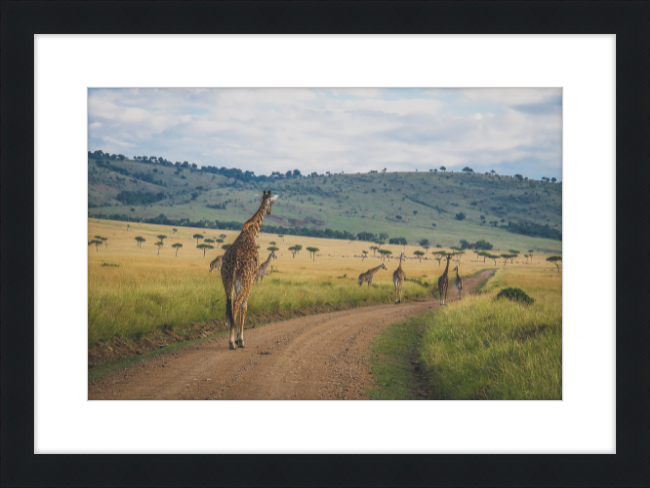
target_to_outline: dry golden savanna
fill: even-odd
[[[232,243],[239,232],[235,231],[179,227],[176,232],[171,226],[88,219],[88,241],[105,239],[101,244],[88,246],[89,332],[87,344],[91,347],[116,335],[126,340],[136,340],[162,329],[181,331],[198,322],[223,324],[225,320],[225,297],[219,271],[209,272],[209,261],[224,253],[222,245]],[[260,261],[265,260],[271,252],[266,249],[275,245],[277,258],[271,262],[265,281],[256,283],[249,300],[247,323],[254,324],[256,315],[277,312],[285,313],[325,304],[340,309],[376,303],[391,303],[395,300],[391,275],[398,264],[398,259],[381,260],[370,248],[371,242],[336,240],[266,234],[262,233],[258,238]],[[394,259],[403,251],[410,258],[402,265],[406,275],[403,296],[407,299],[430,294],[445,266],[433,259],[432,252],[450,249],[425,249],[412,245],[387,245],[380,246],[391,252]],[[460,276],[468,276],[479,270],[495,267],[493,262],[468,251],[460,257]],[[532,267],[523,256],[505,265],[526,271],[541,268],[555,271],[555,266],[545,261],[545,255],[534,253]],[[357,281],[359,274],[384,262],[388,271],[380,270],[375,274],[372,287],[359,286]],[[196,248],[207,239],[212,239],[214,248],[205,251]],[[301,244],[302,249],[294,258],[288,248]],[[315,258],[310,257],[309,247],[318,248]],[[422,260],[413,255],[417,250],[426,253]],[[504,259],[498,259],[496,268],[504,267]],[[368,251],[368,257],[362,261],[363,250]],[[156,246],[162,236],[163,246]],[[144,238],[144,242],[138,243],[136,237]],[[455,257],[449,271],[457,264]],[[456,293],[450,285],[449,295]],[[197,233],[204,238],[197,241]]]

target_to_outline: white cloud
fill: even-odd
[[[551,176],[551,168],[561,177],[561,117],[559,109],[560,89],[436,89],[415,91],[371,89],[115,89],[89,91],[89,148],[114,152],[129,146],[138,155],[161,155],[173,161],[190,161],[202,165],[237,167],[261,174],[298,168],[305,172],[343,171],[350,173],[386,167],[390,170],[426,170],[443,164],[449,168],[473,166],[523,165],[531,176],[534,168]]]

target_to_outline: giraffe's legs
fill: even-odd
[[[250,292],[250,287],[248,291],[242,292],[242,298],[241,302],[239,306],[239,328],[237,334],[237,339],[236,344],[241,348],[245,348],[244,337],[244,326],[245,318],[247,307],[248,296]]]
[[[230,328],[229,347],[232,351],[236,349],[235,340],[235,331],[236,327],[235,322],[236,312],[234,315],[233,306],[235,292],[234,294],[234,288],[230,292],[230,297],[227,298],[226,309],[227,317],[230,324]]]

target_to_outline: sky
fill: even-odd
[[[163,157],[168,160],[253,171],[257,175],[298,169],[304,174],[314,172],[355,173],[373,170],[402,171],[427,171],[444,165],[448,170],[459,171],[468,166],[477,172],[494,171],[500,174],[512,175],[518,173],[531,178],[554,177],[561,181],[562,161],[562,88],[470,88],[466,89],[364,88],[337,89],[303,88],[125,88],[121,89],[89,89],[88,149],[133,156]]]

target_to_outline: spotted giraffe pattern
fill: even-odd
[[[261,264],[257,271],[257,274],[255,280],[256,283],[258,279],[263,282],[263,280],[266,274],[268,266],[272,259],[276,257],[274,253],[275,252],[271,252],[269,256],[265,262]]]
[[[213,268],[214,269],[220,270],[222,265],[223,256],[219,256],[212,261],[211,260],[210,267],[210,272],[213,272]]]
[[[457,292],[457,298],[459,299],[461,298],[462,286],[462,281],[459,275],[459,270],[457,265],[454,269],[455,272],[456,270],[456,275],[455,284]]]
[[[446,299],[449,281],[448,278],[448,270],[451,258],[451,255],[447,255],[446,258],[447,261],[445,270],[442,276],[438,280],[438,287],[440,295],[440,305],[446,305]]]
[[[360,286],[365,282],[369,283],[368,284],[368,288],[371,286],[373,279],[374,274],[380,269],[386,270],[387,269],[384,264],[381,264],[381,265],[375,268],[370,269],[364,273],[360,274],[358,280],[359,286]]]
[[[402,269],[402,261],[406,259],[404,253],[401,253],[399,257],[399,265],[393,274],[393,281],[396,295],[395,304],[401,304],[402,291],[405,278],[405,274]]]
[[[229,348],[234,350],[238,347],[245,348],[244,337],[244,324],[248,298],[255,281],[258,269],[259,257],[255,240],[259,234],[265,215],[271,215],[271,208],[278,195],[271,196],[271,191],[264,191],[261,204],[256,213],[244,225],[240,234],[226,251],[223,257],[221,271],[222,281],[226,296],[226,313],[230,328]],[[236,321],[239,312],[239,328],[236,341],[234,332],[237,327]]]

